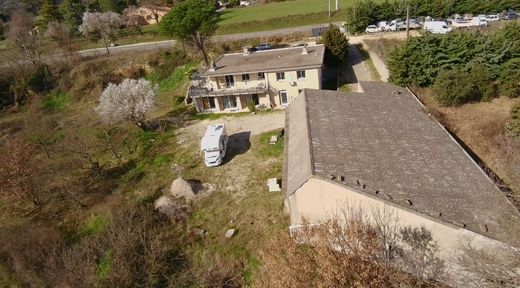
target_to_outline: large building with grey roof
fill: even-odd
[[[293,47],[252,52],[246,48],[243,53],[225,54],[216,59],[210,66],[193,77],[188,90],[188,100],[194,102],[198,112],[203,113],[225,113],[246,111],[251,104],[258,109],[267,108],[271,109],[278,108],[284,108],[296,98],[302,90],[308,88],[321,89],[324,53],[325,49],[322,44],[302,47]]]
[[[389,209],[397,213],[403,224],[428,227],[443,252],[448,253],[457,247],[463,239],[472,239],[479,245],[500,242],[519,247],[520,213],[468,154],[435,119],[426,112],[419,101],[407,89],[386,83],[367,83],[359,83],[364,92],[343,93],[334,91],[305,89],[286,111],[284,175],[284,185],[285,201],[290,215],[291,229],[297,229],[304,219],[312,223],[318,223],[341,209],[355,205],[369,206],[376,209]]]

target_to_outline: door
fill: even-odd
[[[286,105],[288,104],[288,100],[287,93],[286,91],[280,91],[279,93],[280,101],[281,105]]]
[[[254,105],[259,105],[259,98],[258,94],[253,94],[251,96],[251,100],[256,104]]]
[[[215,104],[215,100],[214,97],[205,97],[204,99],[203,97],[203,101],[204,109],[206,110],[210,109],[214,109],[216,108]]]
[[[226,75],[225,77],[226,87],[230,87],[234,86],[235,82],[234,76],[232,75]]]

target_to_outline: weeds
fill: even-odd
[[[52,93],[46,96],[43,101],[43,108],[48,111],[53,112],[57,112],[65,110],[66,108],[70,106],[72,102],[72,98],[69,94],[61,92],[56,92],[58,93]]]

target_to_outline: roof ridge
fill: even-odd
[[[304,89],[303,94],[305,103],[304,108],[305,106],[305,120],[307,127],[307,133],[309,144],[309,151],[311,170],[311,175],[316,175],[314,161],[314,150],[312,141],[312,137],[309,113],[309,107],[307,91],[313,89]]]

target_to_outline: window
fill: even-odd
[[[259,98],[258,94],[250,94],[252,95],[247,95],[245,99],[246,99],[246,104],[251,101],[256,105],[259,105]]]
[[[285,79],[285,73],[283,72],[280,72],[276,73],[276,76],[277,80],[281,80]]]
[[[250,75],[248,74],[242,74],[242,79],[243,81],[250,80]]]
[[[216,108],[215,104],[215,100],[214,97],[205,97],[207,98],[203,98],[203,105],[205,110],[210,109],[214,109]]]
[[[258,80],[264,80],[265,78],[265,73],[261,72],[257,73],[257,76]]]
[[[227,108],[235,108],[237,107],[237,103],[236,96],[225,96],[221,98],[223,99],[222,100],[224,109]]]
[[[286,91],[279,91],[279,93],[280,101],[281,105],[286,105],[288,104],[288,100],[287,93]]]
[[[226,75],[225,77],[226,87],[230,87],[234,86],[235,82],[234,76],[232,75]]]
[[[299,70],[298,72],[297,70],[297,79],[302,79],[306,78],[306,74],[305,72],[307,71],[303,70]]]

